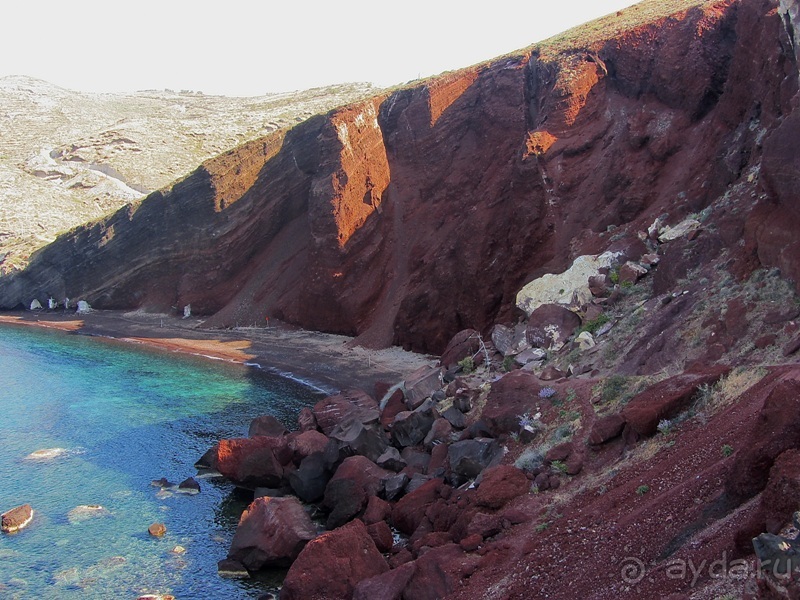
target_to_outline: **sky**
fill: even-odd
[[[145,89],[189,90],[228,96],[251,96],[304,89],[346,82],[370,82],[383,87],[464,67],[525,47],[579,24],[637,3],[631,0],[405,0],[391,2],[376,0],[175,0],[40,0],[11,2],[3,8],[0,29],[0,76],[25,75],[45,80],[65,88],[89,92],[124,92]]]

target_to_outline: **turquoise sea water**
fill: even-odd
[[[237,365],[139,348],[117,342],[12,326],[0,326],[0,513],[25,502],[34,506],[34,521],[17,535],[0,534],[0,598],[134,598],[143,593],[173,594],[179,599],[252,598],[271,588],[265,582],[223,580],[216,573],[216,562],[225,557],[240,513],[248,501],[234,494],[232,486],[218,479],[200,479],[201,493],[193,497],[177,494],[159,498],[150,481],[164,477],[176,483],[196,474],[192,464],[220,438],[245,436],[251,418],[269,412],[291,425],[299,409],[319,399],[319,393],[296,382]],[[68,514],[79,505],[100,505],[107,510],[84,520]],[[50,448],[64,448],[62,455],[45,460],[25,458],[34,451]],[[169,532],[161,539],[148,536],[147,527],[154,522],[164,522]],[[177,545],[187,549],[181,554],[171,552]]]

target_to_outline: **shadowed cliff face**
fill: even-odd
[[[749,198],[746,210],[726,215],[725,233],[740,243],[732,257],[742,273],[758,265],[777,266],[799,281],[798,248],[791,245],[798,226],[795,141],[800,130],[792,105],[798,82],[794,48],[777,2],[766,0],[721,0],[556,55],[546,47],[448,75],[315,118],[215,158],[172,187],[96,223],[71,231],[35,256],[26,272],[0,281],[0,304],[7,309],[45,296],[85,298],[96,308],[143,308],[160,311],[189,304],[212,325],[259,324],[268,315],[309,328],[358,336],[364,345],[382,346],[395,343],[417,350],[439,352],[454,333],[469,326],[481,330],[498,320],[513,318],[516,291],[536,276],[565,269],[576,255],[603,251],[613,242],[605,230],[612,225],[635,234],[665,212],[672,220],[700,210],[727,193]]]

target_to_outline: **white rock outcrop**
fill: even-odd
[[[672,227],[667,227],[659,232],[658,240],[663,243],[669,242],[685,236],[699,228],[701,224],[700,222],[694,219],[687,219]]]
[[[610,268],[620,263],[621,252],[605,252],[599,255],[586,255],[577,257],[569,269],[559,274],[547,274],[525,285],[517,294],[516,305],[529,316],[537,308],[545,304],[559,304],[568,306],[574,304],[582,305],[588,303],[592,297],[588,283],[589,277],[598,275],[601,268]]]

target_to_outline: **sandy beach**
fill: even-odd
[[[435,364],[436,358],[405,351],[400,348],[373,350],[353,345],[350,337],[303,330],[280,324],[271,323],[269,328],[206,329],[201,318],[183,319],[175,316],[140,312],[98,311],[82,314],[59,311],[24,311],[0,313],[0,325],[19,326],[33,326],[61,330],[74,334],[106,337],[134,344],[140,344],[170,352],[178,352],[241,363],[257,365],[298,379],[329,393],[344,389],[359,388],[373,395],[376,382],[396,383],[421,366]]]

